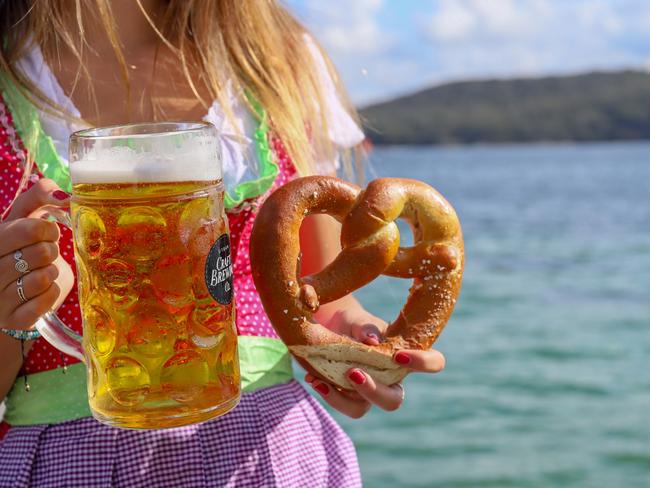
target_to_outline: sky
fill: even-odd
[[[285,0],[285,4],[312,32],[327,50],[340,72],[354,102],[362,106],[444,82],[457,80],[572,73],[601,69],[608,70],[626,68],[650,69],[650,0]]]

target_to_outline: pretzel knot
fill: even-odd
[[[460,289],[464,262],[464,250],[460,223],[451,205],[433,188],[416,180],[385,178],[374,180],[363,191],[357,186],[332,177],[313,176],[294,180],[280,188],[267,199],[255,220],[250,247],[254,281],[266,312],[279,335],[302,365],[311,373],[343,388],[351,388],[345,373],[350,367],[361,367],[377,381],[390,385],[399,382],[410,371],[394,363],[392,356],[399,349],[429,349],[451,316]],[[414,280],[407,300],[398,317],[388,326],[380,345],[369,346],[333,332],[311,320],[320,305],[340,298],[365,285],[381,274]],[[304,218],[311,214],[329,214],[342,223],[341,240],[342,250],[335,260],[318,273],[300,276],[299,230]],[[395,221],[399,218],[406,220],[414,233],[414,246],[400,247],[400,235]]]

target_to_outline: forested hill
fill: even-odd
[[[360,111],[370,139],[378,144],[455,144],[486,142],[580,141],[635,139],[650,139],[650,74],[639,71],[597,72],[584,75],[527,79],[472,81],[449,83],[365,108]]]

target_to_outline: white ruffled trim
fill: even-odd
[[[80,118],[80,113],[74,105],[70,98],[66,96],[56,78],[45,61],[39,46],[34,46],[29,54],[20,59],[17,63],[18,68],[55,104],[59,106],[74,117]],[[68,153],[69,138],[72,133],[87,127],[81,124],[76,124],[70,121],[43,111],[39,111],[40,120],[43,130],[52,140],[59,155],[66,165],[68,164]]]
[[[203,119],[215,125],[220,134],[225,188],[231,189],[241,182],[256,179],[259,175],[259,166],[255,152],[253,137],[256,127],[256,120],[249,110],[241,95],[236,95],[228,83],[226,97],[231,105],[234,121],[230,121],[218,101],[214,102]],[[312,38],[306,34],[305,41],[314,58],[314,63],[325,91],[326,116],[328,123],[328,134],[335,146],[342,148],[354,147],[364,139],[363,133],[343,106],[337,94],[334,82],[330,76],[324,59]],[[80,118],[80,113],[70,98],[66,96],[58,81],[46,63],[39,47],[35,45],[30,52],[17,63],[20,70],[55,104],[61,107],[75,117]],[[87,127],[47,113],[39,110],[43,130],[52,139],[56,149],[62,159],[67,165],[69,137],[73,132]],[[325,156],[317,160],[317,171],[322,174],[335,172],[339,165],[338,157]]]
[[[257,158],[254,150],[255,146],[252,137],[256,129],[256,121],[243,101],[242,97],[234,95],[230,82],[226,86],[226,98],[229,102],[234,120],[228,118],[222,106],[215,100],[202,120],[212,123],[217,129],[220,136],[220,146],[222,158],[224,181],[226,188],[231,189],[241,182],[256,179],[259,174],[259,167]]]

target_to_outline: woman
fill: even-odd
[[[277,338],[263,311],[250,276],[248,241],[257,205],[266,194],[298,174],[333,173],[338,165],[337,152],[360,143],[363,138],[328,60],[302,26],[273,0],[150,0],[22,1],[0,2],[2,36],[0,122],[0,210],[4,211],[0,231],[0,354],[0,397],[7,396],[9,418],[26,418],[26,411],[48,410],[35,422],[9,428],[0,446],[0,486],[359,486],[360,481],[355,452],[348,438],[324,410],[294,379],[243,394],[241,404],[227,415],[203,424],[167,430],[138,432],[115,429],[96,422],[83,407],[67,413],[62,405],[74,399],[51,386],[61,378],[57,370],[76,367],[72,358],[63,357],[41,338],[30,342],[29,332],[39,315],[55,306],[68,325],[80,331],[81,323],[74,282],[70,232],[38,217],[40,207],[50,204],[64,206],[68,203],[67,138],[76,128],[156,120],[208,120],[220,130],[234,259],[238,335]],[[361,417],[374,405],[387,410],[397,410],[403,399],[402,387],[377,384],[360,369],[348,371],[356,392],[342,392],[307,375],[306,380],[331,407],[353,418]],[[377,343],[386,324],[363,309],[351,295],[320,308],[317,319],[326,326],[367,343]],[[318,270],[338,253],[337,225],[325,217],[312,217],[302,226],[303,272]],[[437,351],[400,351],[394,360],[417,371],[436,372],[444,368],[444,358]],[[30,269],[19,285],[15,252],[20,250]],[[28,381],[34,385],[28,396],[22,393]],[[263,130],[267,114],[272,131]]]

